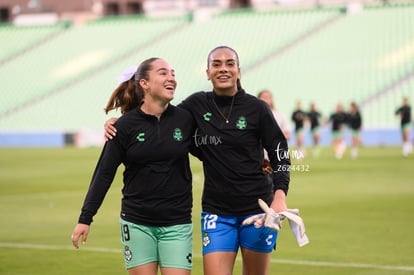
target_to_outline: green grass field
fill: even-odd
[[[299,162],[295,159],[294,164],[309,165],[309,171],[292,171],[290,192],[287,200],[289,208],[300,208],[311,244],[301,248],[298,247],[286,222],[279,235],[277,251],[272,254],[271,274],[414,274],[414,155],[404,159],[400,153],[400,148],[362,148],[358,160],[352,160],[347,156],[340,160],[335,159],[330,148],[323,148],[319,159],[307,158]],[[94,221],[87,243],[77,250],[72,247],[70,237],[77,220],[90,179],[100,152],[99,148],[81,149],[69,148],[47,149],[4,149],[0,150],[0,274],[126,274],[120,249],[118,227],[122,166],[118,172],[117,177]],[[202,265],[200,233],[200,200],[203,178],[200,162],[192,158],[194,185],[194,243],[193,274],[202,274]],[[241,262],[238,258],[234,274],[241,274]]]

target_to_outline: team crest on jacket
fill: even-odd
[[[181,129],[177,128],[175,128],[173,134],[173,136],[174,140],[178,141],[182,141],[183,139],[183,137]]]
[[[124,252],[124,256],[127,261],[130,261],[132,258],[132,253],[129,249],[129,246],[125,246]]]
[[[247,125],[247,121],[245,117],[244,116],[240,116],[237,121],[236,123],[236,127],[240,130],[246,129]]]

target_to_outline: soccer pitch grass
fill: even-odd
[[[309,156],[301,161],[293,160],[292,164],[309,166],[309,171],[292,171],[290,191],[287,200],[289,208],[299,208],[305,223],[310,244],[302,248],[298,247],[287,222],[279,233],[277,249],[272,255],[271,274],[414,274],[414,219],[414,155],[403,159],[399,148],[362,148],[358,160],[351,160],[348,155],[340,160],[335,159],[330,148],[323,148],[317,160]],[[100,153],[100,148],[78,149],[74,148],[42,149],[4,149],[0,150],[0,216],[2,223],[0,230],[0,274],[126,274],[120,249],[118,216],[120,205],[123,166],[119,168],[116,178],[92,225],[87,243],[76,250],[71,245],[71,234],[74,227],[95,166]],[[200,161],[192,159],[194,202],[193,214],[194,236],[193,274],[202,274],[201,240],[200,233],[200,200],[203,182],[203,176]],[[236,262],[234,274],[242,274],[240,256]]]

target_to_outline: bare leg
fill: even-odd
[[[355,159],[358,157],[358,149],[360,142],[359,137],[357,136],[352,136],[352,141],[351,156],[354,160]]]
[[[403,146],[402,150],[403,156],[407,156],[408,154],[412,153],[412,145],[409,140],[409,134],[410,134],[409,130],[405,129],[402,132]]]
[[[172,268],[168,267],[170,268],[161,268],[161,274],[164,275],[189,275],[191,274],[191,270],[182,269],[178,268]]]
[[[268,275],[269,273],[271,253],[257,252],[252,251],[242,247],[241,252],[242,250],[243,266],[243,275]]]
[[[313,155],[314,157],[318,157],[319,155],[319,148],[320,150],[319,146],[320,134],[318,133],[314,133],[313,136]]]
[[[204,275],[232,275],[235,261],[237,254],[236,252],[213,252],[207,254],[203,256]]]
[[[158,264],[157,262],[154,262],[150,263],[142,265],[128,269],[129,275],[157,275]]]

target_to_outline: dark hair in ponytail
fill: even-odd
[[[142,88],[139,84],[139,80],[143,79],[148,80],[149,76],[148,72],[152,69],[152,63],[160,58],[149,58],[141,63],[134,75],[127,81],[120,83],[118,87],[114,91],[111,96],[104,110],[107,115],[110,110],[121,108],[121,114],[123,114],[135,108],[141,104],[144,99],[144,92]]]
[[[135,91],[134,79],[132,76],[130,80],[120,83],[119,85],[114,91],[111,96],[104,110],[106,114],[111,110],[120,108],[122,114],[126,113],[137,106],[139,102],[137,95]]]
[[[211,54],[217,50],[220,49],[227,49],[231,51],[236,55],[236,59],[237,67],[240,68],[239,57],[236,51],[232,48],[228,46],[222,45],[223,46],[218,46],[211,50],[208,55],[207,62],[207,68],[209,67]],[[237,87],[238,90],[242,89],[241,82],[239,78],[238,78],[236,83]]]

